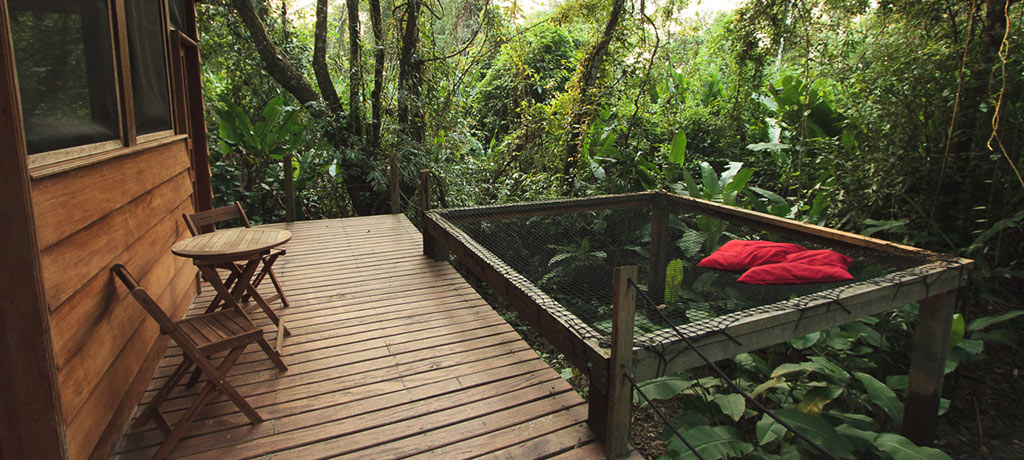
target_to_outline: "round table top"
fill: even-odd
[[[230,228],[199,235],[176,242],[171,248],[172,253],[179,256],[197,259],[210,258],[234,258],[243,259],[252,257],[270,249],[288,242],[291,238],[291,233],[285,230],[257,228]]]

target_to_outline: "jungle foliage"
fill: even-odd
[[[315,0],[209,0],[198,5],[215,195],[220,202],[242,201],[258,223],[285,219],[286,188],[293,193],[297,219],[329,218],[389,211],[390,165],[396,165],[402,211],[415,213],[417,172],[426,166],[435,172],[442,201],[452,206],[662,189],[976,259],[971,287],[960,303],[960,336],[949,358],[967,367],[978,361],[984,342],[1001,344],[1020,357],[1013,326],[990,331],[978,322],[1007,309],[1024,275],[1024,129],[1024,63],[1021,58],[1024,3],[1014,0],[746,0],[737,9],[709,15],[690,14],[688,0],[568,0],[526,15],[515,2],[497,4],[489,0]],[[895,332],[912,330],[913,305],[891,315],[805,337],[764,358],[746,354],[735,361],[741,384],[783,410],[794,424],[807,426],[854,456],[941,458],[923,449],[917,457],[893,431],[900,381],[894,366],[867,364],[873,358],[889,363]],[[729,440],[716,455],[791,458],[805,449],[740,404],[714,380],[694,391],[694,378],[680,376],[677,383],[661,383],[707,411],[676,421],[702,440]],[[582,240],[565,251],[589,252]]]

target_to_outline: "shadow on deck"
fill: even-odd
[[[601,447],[585,422],[588,408],[582,398],[506,324],[449,264],[423,257],[421,235],[403,215],[338,219],[278,225],[294,233],[286,254],[274,265],[292,305],[284,310],[274,304],[293,334],[284,341],[283,357],[290,370],[279,375],[262,353],[252,346],[231,371],[227,378],[266,420],[254,426],[224,397],[217,395],[205,406],[171,457],[226,459],[261,457],[306,459],[326,457],[381,458],[415,457],[434,458],[498,457],[502,458],[601,457]],[[120,459],[149,458],[164,436],[152,425],[125,436],[117,452]],[[178,387],[162,408],[173,424],[201,385]],[[182,358],[174,346],[163,359],[136,414]],[[261,313],[252,314],[272,342],[276,330]],[[193,305],[205,305],[212,296],[208,287]],[[272,287],[268,281],[260,288],[269,294]]]

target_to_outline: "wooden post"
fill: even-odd
[[[397,157],[397,152],[395,152],[390,155],[389,162],[389,186],[391,213],[393,214],[397,214],[401,213],[400,192],[400,174]]]
[[[431,184],[431,170],[427,169],[422,169],[420,172],[420,181],[421,185],[420,202],[421,211],[425,213],[430,210]]]
[[[294,174],[292,162],[292,157],[291,153],[285,154],[283,159],[284,167],[284,181],[285,203],[285,219],[287,222],[291,222],[295,221],[296,214],[295,211],[295,200],[293,179]]]
[[[442,241],[433,236],[427,228],[430,223],[426,218],[426,214],[430,209],[430,198],[431,190],[430,181],[431,171],[427,169],[420,170],[420,181],[421,185],[420,194],[420,201],[422,225],[423,245],[424,254],[430,256],[433,260],[440,261],[447,260],[449,251]]]
[[[630,451],[629,441],[630,435],[630,413],[632,401],[632,388],[626,374],[631,371],[632,363],[633,337],[636,306],[636,290],[629,281],[636,282],[638,271],[635,265],[614,268],[613,289],[614,294],[612,316],[611,353],[609,368],[608,384],[606,392],[592,386],[589,401],[589,421],[592,428],[603,438],[606,456],[611,459],[625,457]]]
[[[903,418],[902,435],[919,445],[931,445],[937,426],[938,409],[941,395],[946,358],[951,331],[952,318],[957,296],[956,289],[927,298],[920,302],[919,313],[911,358],[911,367],[909,373],[908,389]]]
[[[666,277],[665,271],[668,264],[669,248],[669,216],[663,207],[666,202],[663,195],[658,194],[652,201],[652,217],[650,237],[650,260],[648,278],[648,293],[655,302],[661,302],[664,296]]]

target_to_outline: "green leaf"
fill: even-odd
[[[710,460],[726,458],[738,458],[748,454],[754,450],[754,446],[744,440],[740,431],[733,426],[696,426],[681,434],[705,460]],[[674,457],[678,459],[698,459],[696,455],[686,447],[681,440],[674,438],[667,448],[679,454]]]
[[[1014,310],[1000,315],[983,317],[974,319],[969,322],[966,328],[967,332],[974,332],[979,331],[993,325],[1019,316],[1024,315],[1024,310]]]
[[[836,385],[828,385],[826,386],[813,388],[807,391],[801,401],[796,408],[801,411],[814,415],[820,414],[826,405],[840,395],[844,391],[844,387]]]
[[[873,442],[874,446],[892,456],[893,460],[951,460],[950,456],[935,448],[917,446],[913,442],[902,436],[892,433],[881,433]]]
[[[846,439],[838,434],[833,426],[823,418],[788,408],[783,408],[775,411],[776,415],[785,421],[802,434],[811,440],[820,445],[837,457],[850,459],[855,457],[851,452],[852,446]]]
[[[808,362],[803,362],[801,363],[785,363],[777,367],[772,373],[770,377],[774,378],[779,377],[785,377],[791,379],[795,378],[796,379],[804,377],[815,371],[818,371],[820,366],[814,363]]]
[[[875,420],[868,416],[863,414],[843,413],[829,410],[822,413],[822,416],[834,424],[846,424],[861,430],[872,431],[878,430],[879,426]]]
[[[894,375],[886,377],[886,385],[890,388],[894,390],[906,390],[908,383],[908,379],[909,377],[906,373],[901,375]]]
[[[798,350],[802,350],[807,348],[813,345],[817,342],[821,335],[820,331],[818,331],[799,337],[789,340],[789,345]]]
[[[666,267],[665,280],[664,304],[672,304],[677,302],[684,277],[684,267],[681,259],[674,259],[668,263]]]
[[[677,164],[681,166],[684,164],[687,140],[685,133],[680,131],[675,134],[672,142],[669,157],[669,161]]]
[[[750,395],[755,398],[765,391],[776,388],[780,388],[784,390],[789,390],[790,386],[783,377],[776,377],[768,380],[758,385]]]
[[[647,397],[651,399],[668,399],[674,397],[684,390],[692,386],[694,381],[678,376],[667,376],[645,382],[640,385],[640,388]],[[641,407],[647,403],[638,393],[634,392],[633,402],[640,402]]]
[[[818,366],[817,372],[830,378],[834,382],[843,385],[849,382],[849,373],[842,367],[827,358],[820,356],[812,356],[808,359],[813,363]]]
[[[951,333],[949,341],[949,345],[947,351],[951,350],[961,343],[964,337],[965,331],[965,321],[963,315],[958,313],[959,314],[954,314],[951,326]]]
[[[730,417],[735,422],[741,418],[745,410],[745,404],[746,402],[742,395],[738,394],[718,394],[713,397],[713,402],[717,404],[724,414]]]
[[[836,431],[847,439],[850,443],[854,452],[862,452],[869,451],[872,444],[878,436],[878,433],[858,429],[846,424],[836,426]]]
[[[689,196],[697,198],[700,198],[701,196],[700,190],[695,180],[688,170],[683,169],[683,174]]]
[[[786,433],[786,429],[765,413],[757,423],[755,428],[758,445],[764,445],[782,437]]]
[[[860,372],[854,372],[853,374],[865,387],[873,403],[879,406],[893,421],[896,426],[902,426],[903,405],[890,388],[870,375]]]
[[[733,357],[733,361],[738,365],[752,372],[763,374],[769,374],[770,369],[765,361],[756,355],[748,353],[742,353]]]
[[[713,201],[720,201],[720,196],[719,179],[717,174],[709,163],[705,162],[701,162],[700,167],[702,175],[702,179],[704,190],[704,198]],[[715,198],[719,198],[719,200],[715,200]]]

